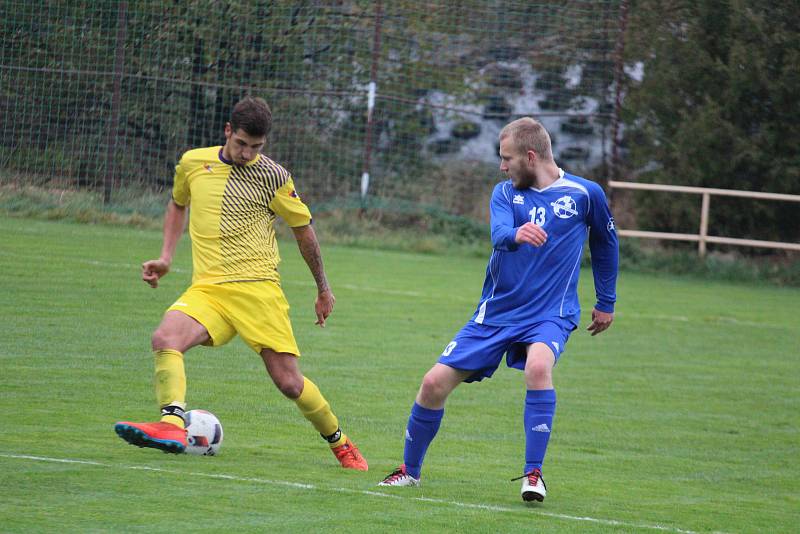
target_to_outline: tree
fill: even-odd
[[[633,1],[626,63],[642,62],[645,73],[640,83],[632,83],[625,102],[626,137],[630,150],[629,165],[640,172],[638,180],[687,185],[800,194],[800,107],[796,104],[800,86],[800,35],[794,25],[798,13],[796,1],[712,0]],[[792,203],[763,203],[746,200],[713,200],[710,234],[788,241],[800,241],[800,225],[796,224],[797,206]],[[651,202],[638,214],[640,226],[677,231],[696,231],[698,199],[672,195],[669,202]]]

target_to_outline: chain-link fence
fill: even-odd
[[[497,134],[504,124],[517,116],[532,115],[542,120],[553,135],[556,160],[568,169],[601,179],[607,176],[615,134],[616,75],[624,11],[619,0],[599,1],[452,0],[444,1],[216,1],[212,0],[48,1],[1,0],[0,5],[0,175],[5,182],[61,187],[85,187],[104,192],[104,199],[170,185],[176,159],[189,148],[223,143],[223,128],[234,102],[247,93],[262,96],[272,105],[275,124],[265,152],[291,170],[306,201],[357,205],[367,200],[426,202],[458,215],[480,216],[469,193],[480,190],[482,205],[497,178]]]

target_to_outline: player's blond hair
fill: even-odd
[[[551,141],[549,134],[542,124],[538,121],[530,117],[524,117],[513,121],[505,126],[500,132],[499,139],[502,140],[507,137],[511,138],[514,145],[519,151],[524,153],[532,149],[541,159],[548,161],[552,161],[553,157]]]

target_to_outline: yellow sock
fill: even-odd
[[[186,406],[185,400],[186,392],[186,379],[183,358],[183,354],[175,350],[166,349],[155,352],[155,390],[159,407],[172,406],[178,406],[183,410]],[[181,417],[170,414],[161,416],[161,421],[171,423],[183,428],[185,423]]]
[[[337,417],[332,412],[328,403],[325,399],[316,385],[311,381],[304,377],[304,386],[300,396],[294,401],[305,418],[310,421],[316,430],[324,437],[331,436],[339,431],[339,426]],[[346,437],[342,432],[336,441],[330,443],[331,448],[336,447],[345,442]]]

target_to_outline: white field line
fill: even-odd
[[[409,497],[372,490],[362,490],[338,487],[330,487],[279,480],[197,472],[189,472],[144,466],[126,465],[117,465],[88,460],[46,457],[5,453],[0,453],[0,457],[40,462],[62,463],[116,469],[146,471],[176,475],[189,476],[285,487],[302,490],[344,493],[427,503],[467,509],[482,510],[500,513],[533,514],[568,521],[584,522],[616,527],[631,528],[688,534],[697,534],[693,531],[655,524],[632,523],[610,519],[604,519],[585,516],[574,516],[542,511],[531,508],[518,509],[492,505],[486,505],[422,497]]]
[[[694,319],[687,316],[648,314],[633,313],[621,311],[616,314],[617,319],[631,320],[665,321],[686,323],[693,320],[701,322],[784,330],[791,327],[784,325],[743,320],[732,317],[718,316],[711,316]],[[444,300],[477,306],[479,297],[469,298],[451,295],[445,296],[414,291],[380,288],[351,284],[336,284],[334,289],[340,288],[359,293],[364,292],[421,299],[433,300],[438,302]],[[97,260],[74,258],[62,258],[61,260],[80,264],[137,271],[142,267],[140,265],[106,262]],[[280,284],[308,287],[314,287],[316,283],[305,280],[282,279]],[[0,250],[0,256],[4,256],[35,260],[41,260],[41,256],[14,253]],[[186,274],[190,273],[190,269],[172,268],[171,272]]]

